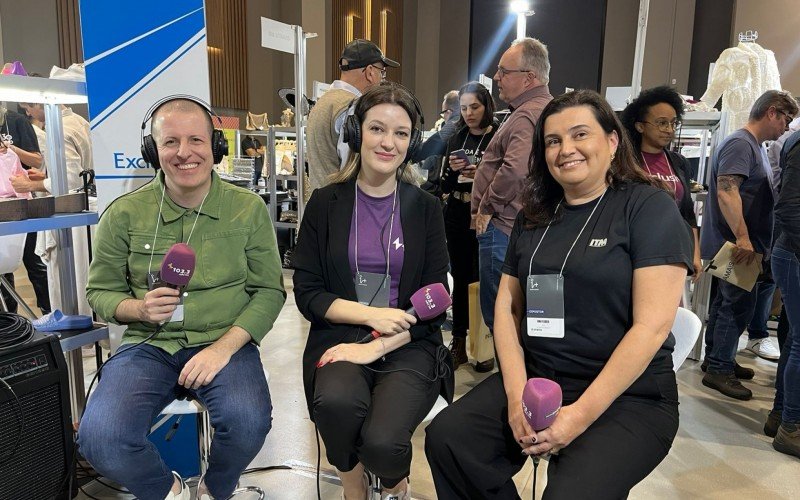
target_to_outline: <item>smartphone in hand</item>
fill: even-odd
[[[468,164],[470,164],[470,159],[465,150],[464,149],[460,149],[451,152],[450,155],[455,157],[466,162]]]

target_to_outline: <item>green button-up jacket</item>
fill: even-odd
[[[152,182],[115,200],[101,216],[93,246],[93,260],[90,266],[87,288],[88,301],[97,314],[108,321],[119,323],[115,317],[116,308],[123,300],[131,298],[142,299],[148,290],[147,279],[148,268],[157,272],[167,250],[176,242],[187,242],[196,219],[196,226],[188,243],[197,253],[196,271],[184,291],[184,321],[166,323],[161,331],[150,343],[172,354],[183,348],[211,343],[220,338],[234,325],[245,329],[257,344],[272,327],[286,299],[276,236],[264,202],[254,193],[224,182],[213,172],[211,188],[199,212],[181,207],[164,195],[160,218],[159,210],[164,184],[163,171]],[[139,322],[129,323],[122,343],[139,342],[154,332],[155,325]]]

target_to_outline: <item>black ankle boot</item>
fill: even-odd
[[[453,359],[453,364],[455,370],[462,364],[466,364],[468,361],[466,350],[466,337],[453,337],[450,347],[450,352]]]

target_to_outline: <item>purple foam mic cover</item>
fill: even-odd
[[[522,398],[522,408],[525,416],[529,424],[534,431],[539,431],[547,428],[552,424],[561,408],[562,402],[562,392],[559,384],[551,380],[543,378],[531,378],[527,382],[524,388]]]
[[[451,305],[452,300],[447,290],[443,284],[439,283],[435,283],[423,287],[413,294],[410,300],[412,307],[406,311],[410,314],[415,315],[421,320],[426,321],[432,319],[446,312],[447,308]]]
[[[412,306],[405,311],[409,314],[414,315],[422,321],[426,321],[446,312],[447,308],[452,304],[452,300],[447,290],[443,284],[439,283],[435,283],[421,288],[411,296],[410,301]],[[382,336],[379,332],[372,330],[371,335],[361,339],[358,343],[365,343]]]
[[[177,288],[185,287],[189,282],[195,270],[196,255],[193,249],[184,243],[175,243],[167,252],[161,264],[160,275],[162,281]]]

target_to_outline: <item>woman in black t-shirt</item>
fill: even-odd
[[[468,361],[466,351],[466,338],[469,321],[468,300],[468,284],[478,281],[478,245],[475,230],[470,228],[471,217],[470,212],[471,191],[476,168],[496,131],[496,124],[493,118],[495,106],[491,94],[480,82],[470,82],[459,89],[459,97],[461,117],[456,125],[458,131],[448,142],[442,169],[441,182],[442,191],[447,195],[444,215],[448,249],[453,279],[453,322],[451,351],[455,368]],[[461,149],[469,160],[468,162],[452,153]]]
[[[439,498],[514,498],[517,494],[512,478],[528,456],[550,456],[545,498],[622,498],[657,466],[669,451],[678,427],[678,398],[671,357],[674,340],[670,334],[687,270],[692,270],[692,241],[673,199],[638,169],[629,142],[609,105],[594,91],[579,91],[561,95],[546,106],[538,122],[523,208],[512,231],[496,304],[494,337],[501,370],[442,412],[427,429],[426,450]],[[545,377],[561,384],[564,404],[549,428],[534,432],[524,417],[520,400],[528,377]]]

